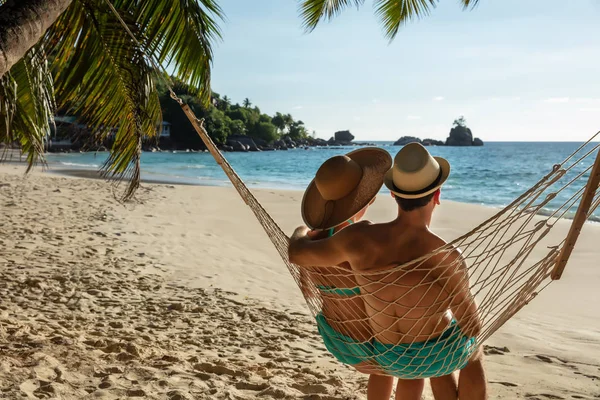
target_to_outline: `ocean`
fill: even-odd
[[[560,163],[582,144],[574,142],[488,142],[482,147],[428,147],[432,155],[444,157],[450,162],[452,169],[451,174],[443,189],[443,198],[461,202],[497,207],[505,206],[534,184],[551,170],[554,164]],[[225,153],[226,158],[249,187],[279,189],[304,190],[313,177],[320,164],[329,157],[351,151],[357,147],[330,147],[322,148],[295,149],[284,151],[241,153]],[[226,186],[230,185],[225,175],[208,152],[167,152],[144,153],[141,160],[143,179],[203,185]],[[98,169],[107,157],[107,153],[66,153],[62,154],[47,154],[49,167],[75,169]],[[548,211],[570,198],[581,185],[560,192],[555,200],[548,205]],[[401,148],[389,142],[374,142],[377,146],[388,150],[393,156]],[[575,167],[570,177],[582,171],[594,161],[592,156]],[[600,215],[597,209],[593,219],[600,220]],[[598,143],[590,143],[585,149],[590,149]],[[582,177],[587,179],[589,172]]]

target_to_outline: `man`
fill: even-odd
[[[440,189],[450,174],[450,164],[442,158],[431,156],[423,146],[413,143],[402,148],[395,158],[394,164],[385,177],[384,182],[398,203],[398,217],[389,223],[375,224],[365,221],[351,225],[330,238],[314,241],[307,237],[308,227],[299,227],[292,237],[289,249],[290,261],[303,266],[332,266],[347,262],[354,272],[361,289],[374,338],[372,342],[378,364],[388,373],[399,377],[396,398],[410,392],[411,398],[420,399],[421,384],[417,378],[445,376],[459,369],[458,397],[462,400],[479,400],[488,398],[481,349],[476,347],[476,337],[481,329],[476,304],[470,292],[466,266],[458,249],[448,248],[446,242],[429,229],[433,211],[440,202]],[[432,386],[436,400],[456,399],[457,391]]]

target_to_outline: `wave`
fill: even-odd
[[[60,161],[59,164],[67,166],[79,167],[92,168],[99,168],[100,166],[101,165],[95,164],[86,164],[78,163],[66,162]]]
[[[555,212],[557,210],[549,209],[540,209],[536,214],[536,215],[545,216],[552,216]],[[574,219],[576,212],[576,210],[572,210],[574,211],[569,211],[565,213],[562,217],[562,218],[570,220]],[[587,222],[591,222],[600,223],[600,215],[597,215],[593,214],[588,217]],[[559,212],[558,215],[559,215],[563,212]]]

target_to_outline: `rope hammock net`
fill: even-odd
[[[597,191],[600,180],[600,144],[591,143],[600,133],[596,134],[509,205],[471,231],[429,254],[393,268],[359,273],[342,267],[302,268],[290,262],[288,256],[289,239],[254,196],[216,146],[193,111],[174,92],[168,74],[150,55],[146,54],[151,63],[162,72],[172,98],[178,102],[203,142],[260,223],[302,292],[328,350],[343,362],[364,367],[374,373],[390,375],[405,379],[415,379],[446,375],[463,367],[476,349],[552,281],[560,278],[584,223],[600,205],[600,195]],[[453,316],[467,309],[473,298],[468,298],[459,304],[451,303],[452,290],[468,287],[477,304],[477,312],[457,323]],[[571,213],[578,207],[566,238],[555,238],[549,234],[560,219]],[[110,2],[105,1],[132,39],[136,39]],[[541,257],[534,256],[533,249],[546,246]],[[456,249],[462,250],[462,257],[452,257]],[[543,217],[539,214],[549,208],[553,210]],[[402,321],[402,329],[398,329],[398,321]],[[388,296],[393,289],[394,297]]]

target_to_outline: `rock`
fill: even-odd
[[[274,147],[278,150],[288,150],[288,147],[284,140],[279,140],[274,143]]]
[[[261,139],[254,139],[248,136],[244,135],[232,135],[228,137],[228,142],[231,141],[237,141],[241,143],[246,147],[248,151],[260,151],[260,148],[258,146],[257,141]],[[266,145],[266,141],[262,140],[261,141]]]
[[[346,131],[338,131],[334,133],[334,137],[336,142],[343,143],[349,143],[353,141],[355,137],[351,134],[349,130],[344,130]]]
[[[297,146],[296,142],[293,141],[289,136],[285,136],[283,139],[283,140],[288,148],[296,148]]]
[[[317,146],[327,146],[328,144],[326,140],[320,138],[314,139],[310,138],[312,139],[312,143],[309,142],[310,145]]]
[[[478,138],[474,138],[472,144],[474,146],[483,146],[484,144],[482,140]]]
[[[397,146],[403,146],[410,143],[422,143],[421,139],[420,139],[416,137],[408,136],[404,136],[400,138],[392,145]]]
[[[236,140],[228,140],[227,143],[227,145],[231,146],[234,152],[235,151],[240,152],[244,152],[248,151],[248,146],[247,146],[240,142]]]
[[[433,139],[424,139],[421,143],[425,146],[443,146],[445,145],[444,141],[437,140]]]
[[[473,146],[473,137],[471,131],[468,127],[459,125],[452,128],[450,132],[449,136],[446,140],[446,146]]]

